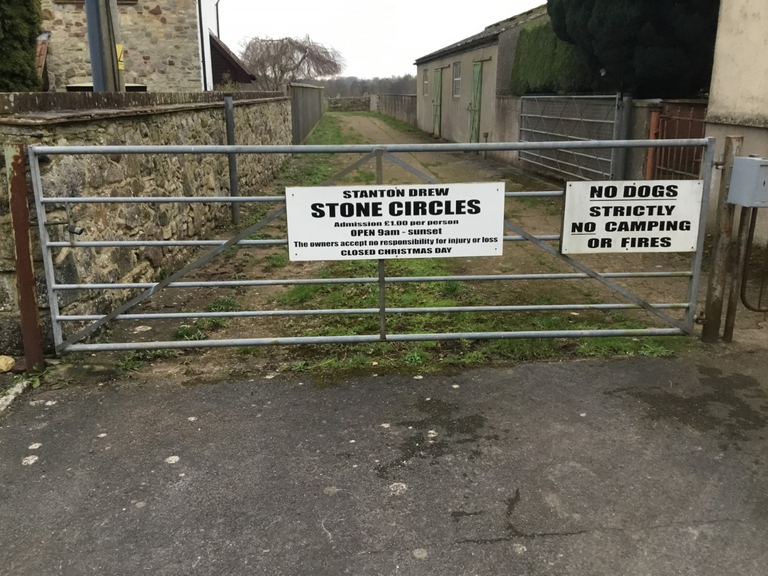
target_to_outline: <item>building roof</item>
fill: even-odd
[[[242,60],[225,44],[215,34],[211,33],[210,38],[212,52],[217,52],[227,66],[217,70],[214,62],[214,76],[221,75],[226,73],[230,75],[230,80],[241,83],[248,83],[256,77],[248,68]],[[214,83],[220,82],[222,78],[214,78]]]
[[[546,4],[501,21],[488,26],[481,32],[419,58],[415,62],[416,65],[439,59],[452,54],[464,52],[468,50],[497,43],[499,35],[503,32],[521,25],[533,19],[541,16],[547,14]]]

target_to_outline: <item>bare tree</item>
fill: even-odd
[[[299,79],[311,79],[332,76],[341,73],[344,67],[344,59],[338,51],[311,40],[308,35],[303,38],[254,38],[244,43],[241,57],[256,77],[255,82],[260,90],[279,91],[284,84]]]

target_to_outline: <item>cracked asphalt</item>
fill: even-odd
[[[698,354],[682,358],[546,363],[423,377],[395,376],[348,380],[333,387],[315,387],[307,375],[189,387],[177,382],[130,383],[30,393],[0,418],[0,573],[4,575],[92,574],[231,575],[618,575],[765,576],[768,563],[768,351],[746,354]]]

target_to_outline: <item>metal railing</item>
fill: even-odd
[[[617,95],[607,96],[521,96],[519,132],[521,141],[538,143],[570,141],[617,140],[621,138],[620,119],[619,112],[621,101]],[[520,152],[520,159],[534,167],[554,174],[563,179],[590,180],[601,179],[606,180],[614,178],[616,160],[612,152],[621,149],[594,149],[560,148],[556,149],[538,148]]]
[[[419,144],[317,146],[34,146],[29,149],[30,167],[40,234],[55,346],[58,352],[68,352],[304,344],[468,340],[510,338],[559,338],[675,335],[692,334],[700,279],[709,191],[714,155],[714,139],[689,140],[541,142],[537,143]],[[71,236],[65,241],[52,241],[49,236],[46,208],[52,205],[147,203],[219,203],[226,204],[265,203],[284,204],[285,196],[182,196],[166,197],[46,196],[40,169],[40,157],[60,155],[215,154],[301,154],[360,153],[364,156],[322,184],[331,184],[372,160],[376,161],[378,184],[383,180],[382,164],[385,159],[428,182],[437,183],[435,179],[393,155],[398,152],[452,152],[506,150],[604,150],[618,148],[704,147],[703,173],[704,187],[698,242],[689,271],[626,272],[599,273],[561,253],[548,243],[560,240],[561,234],[532,235],[513,222],[505,221],[505,242],[529,242],[575,268],[577,272],[397,277],[386,276],[384,262],[380,259],[378,277],[280,279],[209,281],[182,281],[184,277],[233,246],[278,246],[287,244],[287,239],[251,240],[250,236],[285,214],[285,206],[279,207],[258,222],[241,230],[228,240],[96,240],[80,241]],[[178,341],[82,343],[110,321],[141,320],[294,316],[375,315],[381,318],[380,333],[343,336],[266,337],[191,341]],[[373,308],[286,310],[254,310],[223,312],[130,313],[131,309],[163,289],[216,287],[237,288],[290,285],[377,284],[379,288],[379,307]],[[404,283],[579,280],[596,280],[628,301],[622,304],[608,303],[505,306],[389,307],[385,304],[387,285]],[[397,314],[492,312],[506,313],[599,310],[640,310],[645,309],[672,327],[639,329],[551,330],[409,334],[391,334],[387,328],[387,316]],[[159,282],[61,283],[56,280],[54,251],[64,248],[82,250],[112,247],[150,247],[210,247],[214,248]],[[140,290],[139,294],[107,314],[62,314],[58,295],[72,291],[96,291],[100,290]],[[687,302],[650,303],[617,284],[616,279],[638,279],[682,278],[689,280]],[[546,191],[505,193],[506,198],[542,198],[563,197],[564,191]],[[90,322],[75,333],[64,334],[64,324]],[[667,315],[667,310],[685,310],[683,321]]]
[[[658,138],[663,139],[699,138],[705,136],[706,130],[707,101],[687,102],[664,101],[662,105],[662,109],[659,120]],[[655,156],[654,163],[655,179],[697,179],[700,175],[702,158],[701,150],[695,149],[678,148],[676,149],[665,149]]]

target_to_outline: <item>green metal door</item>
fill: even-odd
[[[440,139],[441,136],[441,115],[442,93],[442,68],[436,68],[434,76],[434,86],[433,109],[433,134]]]
[[[472,100],[469,107],[470,115],[470,143],[478,143],[480,135],[480,120],[482,92],[482,78],[483,62],[475,62],[473,65],[472,90]]]

